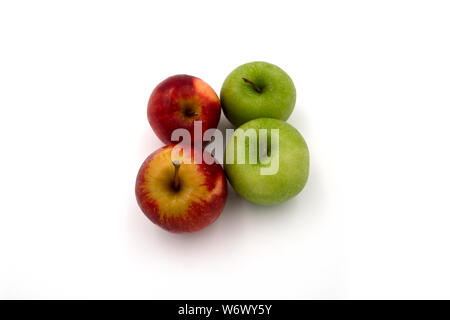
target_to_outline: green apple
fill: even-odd
[[[231,184],[237,193],[246,199],[254,203],[264,205],[274,205],[285,201],[297,195],[304,187],[307,181],[309,172],[309,150],[303,137],[295,128],[282,120],[266,118],[259,118],[247,122],[238,128],[230,138],[224,153],[224,168]],[[252,164],[251,157],[256,147],[257,158]],[[251,132],[257,132],[256,139],[252,139]],[[261,134],[266,132],[267,140]],[[239,163],[239,159],[244,160]]]
[[[296,91],[293,82],[287,73],[275,65],[265,62],[251,62],[238,67],[230,73],[223,83],[220,94],[221,103],[226,116],[231,123],[237,126],[254,119],[263,117],[287,120],[292,112],[295,105],[296,97]]]

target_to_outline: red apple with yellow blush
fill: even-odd
[[[187,75],[175,75],[164,80],[153,90],[148,103],[147,114],[149,122],[155,133],[161,141],[167,144],[172,144],[171,137],[173,131],[180,128],[188,130],[191,136],[191,142],[194,143],[194,121],[201,121],[202,127],[201,138],[206,130],[217,127],[221,113],[221,103],[215,91],[205,82],[199,78]]]
[[[169,145],[155,151],[145,160],[138,172],[135,189],[137,201],[144,214],[155,224],[171,232],[177,233],[198,231],[214,222],[220,215],[225,205],[227,194],[227,183],[223,169],[218,163],[208,164],[204,161],[198,164],[194,162],[194,147],[189,146],[191,152],[185,152],[181,149],[177,152],[171,152],[177,146]]]

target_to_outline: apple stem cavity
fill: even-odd
[[[198,113],[193,110],[189,109],[188,109],[185,111],[185,115],[188,117],[197,117],[198,115]]]
[[[262,89],[253,82],[245,78],[242,78],[243,81],[247,83],[248,83],[253,86],[253,87],[258,93],[262,93]]]
[[[181,164],[179,160],[173,160],[172,162],[174,166],[175,170],[174,175],[172,186],[174,189],[174,190],[178,191],[180,188],[179,170]]]

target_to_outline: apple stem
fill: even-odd
[[[180,161],[176,160],[173,160],[172,162],[174,166],[175,170],[173,181],[173,183],[172,185],[174,189],[178,191],[180,188],[179,171],[179,169],[181,165]]]
[[[262,89],[253,82],[245,78],[242,78],[242,80],[247,83],[248,83],[253,86],[255,90],[259,93],[262,93]]]

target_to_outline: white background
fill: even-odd
[[[450,298],[450,147],[450,4],[444,1],[223,1],[1,1],[0,10],[0,298],[256,298]],[[288,122],[298,128],[309,144],[311,155],[310,179],[304,191],[290,202],[268,208],[252,205],[236,195],[230,187],[226,208],[215,224],[195,234],[173,235],[155,226],[140,212],[134,197],[135,174],[145,157],[161,145],[146,120],[146,105],[152,89],[167,76],[184,72],[202,78],[219,93],[224,78],[238,65],[258,59],[276,64],[289,73],[297,87],[298,103]],[[229,125],[223,117],[221,127]]]

